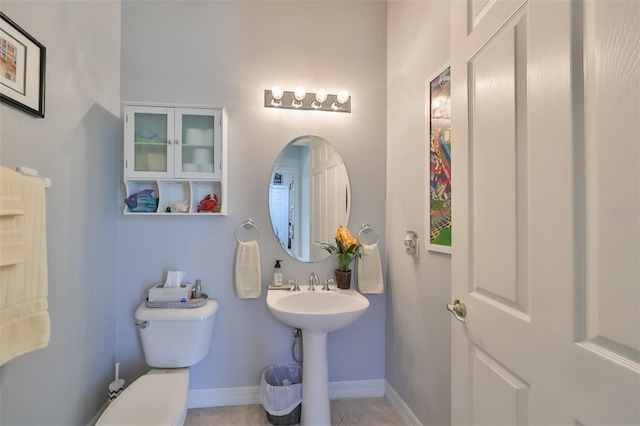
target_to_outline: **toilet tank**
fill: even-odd
[[[216,313],[219,306],[217,300],[208,300],[205,306],[194,308],[148,308],[144,302],[136,309],[135,317],[139,331],[145,359],[148,366],[158,368],[178,368],[191,366],[202,360],[210,350]],[[146,322],[146,326],[139,326]]]

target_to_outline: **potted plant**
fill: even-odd
[[[321,246],[330,253],[336,253],[338,257],[338,269],[335,270],[335,277],[338,288],[343,289],[350,289],[351,273],[350,264],[356,257],[360,258],[362,255],[360,248],[362,247],[357,238],[353,237],[350,231],[340,224],[335,236],[335,245],[324,243]]]

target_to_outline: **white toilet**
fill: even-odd
[[[216,313],[219,305],[216,300],[208,300],[205,306],[194,308],[148,308],[143,301],[135,313],[146,363],[153,368],[145,375],[139,378],[129,386],[110,404],[97,421],[96,425],[183,425],[186,417],[189,385],[189,367],[201,361],[210,350]]]

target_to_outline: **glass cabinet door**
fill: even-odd
[[[221,113],[217,110],[190,108],[176,109],[176,134],[181,137],[181,141],[176,145],[175,172],[175,177],[192,178],[214,178],[220,176],[220,159],[221,121]]]
[[[133,107],[127,113],[126,133],[125,137],[128,141],[125,166],[128,175],[138,177],[169,177],[172,173],[170,166],[173,162],[173,110],[165,108],[139,107]]]

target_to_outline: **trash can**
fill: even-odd
[[[291,425],[300,423],[301,413],[302,391],[302,367],[296,364],[288,364],[286,365],[273,365],[266,368],[263,372],[260,385],[259,394],[261,402],[266,412],[266,416],[269,422],[274,425]]]

